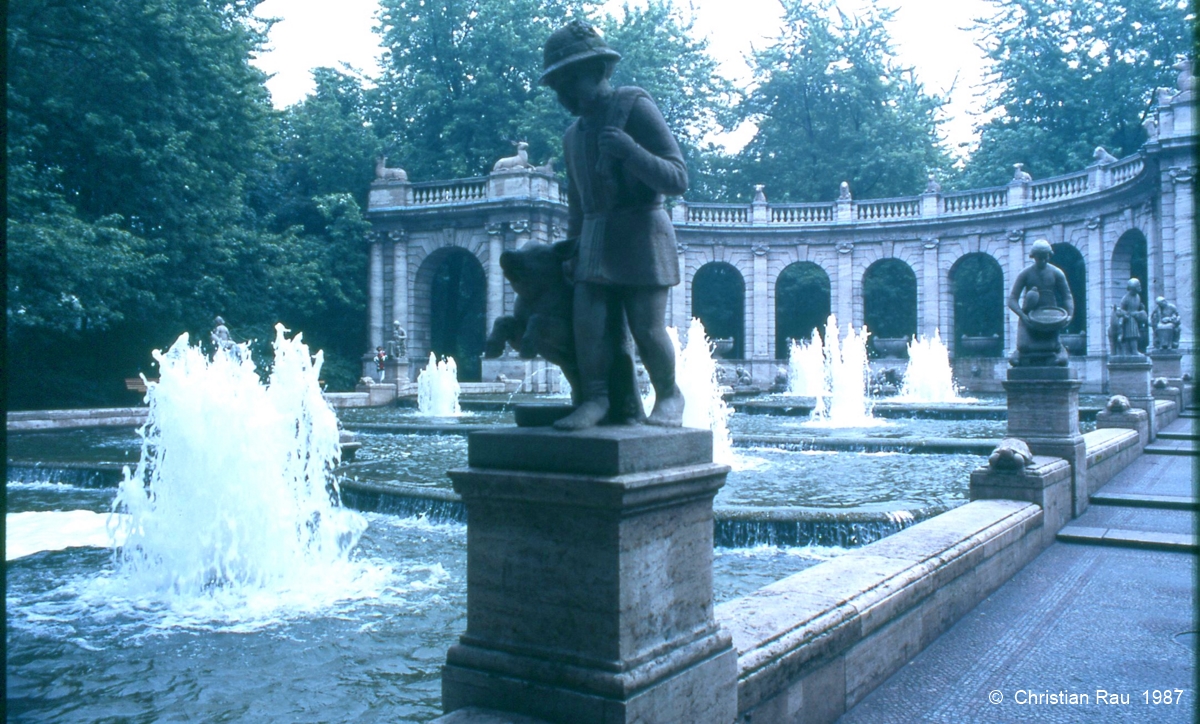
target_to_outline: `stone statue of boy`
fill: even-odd
[[[1059,333],[1074,316],[1074,301],[1064,271],[1048,263],[1054,251],[1047,240],[1036,240],[1029,253],[1035,263],[1020,272],[1015,280],[1006,304],[1019,318],[1016,349],[1010,360],[1012,366],[1064,366],[1068,364],[1068,354],[1059,339]],[[1058,325],[1061,329],[1047,330],[1039,328],[1031,317],[1037,310],[1056,307],[1065,310],[1067,317]]]
[[[582,389],[576,409],[554,426],[569,430],[591,427],[611,417],[610,373],[624,343],[626,322],[656,393],[656,403],[646,422],[664,426],[680,426],[684,400],[675,380],[675,355],[664,324],[668,287],[680,283],[674,230],[663,204],[665,195],[680,195],[687,189],[687,172],[678,144],[653,100],[640,87],[612,87],[608,82],[619,57],[587,22],[575,21],[553,32],[544,48],[544,71],[539,81],[554,90],[560,103],[578,119],[565,132],[563,144],[568,178],[568,240],[577,240],[577,253],[573,260],[573,330]]]

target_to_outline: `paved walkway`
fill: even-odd
[[[1136,547],[1102,538],[1072,543],[1061,538],[842,718],[846,724],[929,722],[1194,722],[1198,706],[1196,675],[1196,588],[1197,556],[1181,546]],[[1154,504],[1154,496],[1194,502],[1197,496],[1194,456],[1142,455],[1098,493],[1143,497],[1134,505],[1094,505],[1072,525],[1195,538],[1197,515],[1193,503],[1173,508]],[[1167,430],[1191,433],[1193,420],[1180,418]],[[1155,692],[1171,691],[1172,704],[1155,703]]]

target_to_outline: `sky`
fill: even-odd
[[[977,46],[978,37],[967,29],[974,18],[991,15],[991,7],[986,0],[892,0],[897,12],[890,29],[900,63],[913,66],[917,77],[932,93],[950,94],[946,123],[941,127],[951,151],[960,156],[972,141],[985,98],[983,53]],[[379,0],[266,0],[255,10],[259,16],[279,18],[269,35],[268,48],[255,63],[273,77],[267,83],[276,107],[286,107],[304,98],[313,88],[310,70],[320,66],[340,67],[344,62],[370,76],[378,72],[379,39],[373,32]],[[720,62],[722,72],[736,82],[748,83],[750,72],[744,59],[751,49],[765,45],[777,32],[781,10],[776,0],[676,0],[679,7],[691,7],[697,35],[708,38],[712,55]],[[715,140],[733,152],[749,141],[754,128],[742,128]],[[841,9],[852,13],[866,4],[864,0],[840,0]],[[624,1],[636,6],[639,0],[609,0],[606,9],[616,15]]]

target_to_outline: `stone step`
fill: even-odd
[[[1188,440],[1171,440],[1167,439],[1158,441],[1145,447],[1143,452],[1147,454],[1160,455],[1187,456],[1195,457],[1200,456],[1200,450],[1197,445],[1196,441]]]
[[[1125,493],[1110,493],[1100,492],[1090,496],[1090,503],[1099,505],[1120,506],[1169,510],[1200,510],[1200,500],[1194,497],[1173,496]]]
[[[1104,546],[1138,548],[1195,553],[1200,550],[1196,535],[1093,527],[1074,525],[1066,525],[1055,537],[1060,541]]]
[[[1158,438],[1164,440],[1187,440],[1200,441],[1200,433],[1192,432],[1182,432],[1160,431],[1156,434]]]

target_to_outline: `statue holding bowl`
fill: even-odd
[[[1019,318],[1016,349],[1010,358],[1011,366],[1067,366],[1068,354],[1058,336],[1069,325],[1074,313],[1074,301],[1063,270],[1048,263],[1054,252],[1047,240],[1038,240],[1033,245],[1029,256],[1035,261],[1017,276],[1006,304]]]

